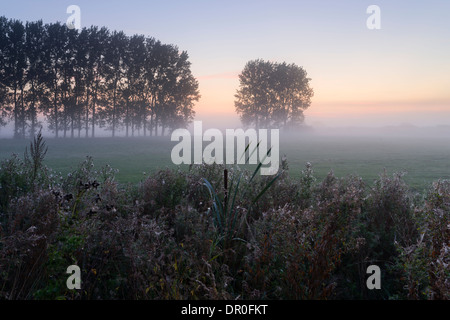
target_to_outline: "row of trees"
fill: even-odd
[[[65,24],[57,23],[45,24],[41,21],[23,23],[19,21],[0,17],[0,126],[12,120],[14,127],[14,137],[19,138],[33,136],[44,119],[56,137],[95,136],[96,127],[101,127],[111,131],[114,137],[119,130],[125,130],[126,136],[138,134],[149,135],[164,134],[172,129],[186,126],[194,117],[193,104],[200,99],[197,81],[191,73],[188,55],[185,51],[180,52],[176,46],[164,44],[154,39],[141,35],[127,36],[123,33],[93,26],[79,30],[68,28]]]
[[[239,76],[240,86],[235,97],[235,104],[236,112],[240,115],[242,123],[246,125],[265,128],[275,127],[282,128],[295,128],[304,121],[304,116],[303,111],[309,107],[314,93],[309,84],[311,79],[307,77],[306,71],[295,64],[279,63],[259,59],[248,62]]]

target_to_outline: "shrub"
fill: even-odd
[[[361,236],[366,239],[366,245],[363,252],[364,260],[363,267],[364,271],[369,265],[377,265],[383,270],[382,277],[383,286],[381,291],[369,290],[365,289],[363,293],[363,298],[382,298],[386,299],[394,295],[394,292],[401,292],[403,285],[401,281],[401,275],[395,265],[399,254],[395,243],[402,245],[409,245],[413,243],[417,236],[417,227],[414,217],[414,213],[413,198],[406,184],[402,178],[403,174],[394,174],[391,179],[384,171],[375,182],[365,201],[361,224],[363,226]]]
[[[258,292],[261,298],[271,298],[282,297],[290,299],[319,299],[330,297],[336,284],[332,277],[334,272],[341,262],[342,255],[356,247],[356,242],[352,239],[354,223],[361,210],[361,196],[363,189],[360,180],[339,180],[331,173],[315,192],[313,206],[306,209],[296,209],[288,205],[282,208],[268,211],[253,227],[255,235],[255,240],[252,244],[252,254],[247,257],[247,261],[249,268],[248,282],[259,288],[249,296],[253,296]]]
[[[187,192],[187,183],[185,174],[179,171],[163,170],[148,178],[143,184],[142,191],[144,206],[144,213],[149,215],[153,214],[158,210],[162,208],[168,208],[173,209],[185,196]]]
[[[430,190],[422,207],[416,209],[416,217],[418,229],[421,235],[416,237],[415,242],[409,245],[404,245],[398,244],[398,249],[400,253],[398,266],[403,272],[403,278],[407,292],[403,295],[410,299],[450,299],[450,270],[449,266],[450,260],[450,181],[436,181]]]
[[[47,258],[47,247],[53,241],[57,234],[59,225],[59,220],[58,213],[59,203],[54,194],[49,191],[35,191],[33,193],[14,199],[10,205],[8,212],[8,223],[3,226],[1,235],[0,250],[0,278],[2,285],[0,288],[0,297],[10,299],[24,299],[31,298],[33,292],[45,273],[44,264]]]

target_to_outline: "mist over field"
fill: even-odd
[[[375,5],[359,0],[338,1],[260,0],[196,1],[175,0],[163,1],[39,1],[17,0],[2,3],[0,21],[0,300],[188,300],[174,307],[164,304],[162,312],[168,317],[183,315],[213,315],[215,308],[196,307],[192,301],[216,300],[233,301],[233,314],[257,312],[260,308],[247,301],[263,301],[272,318],[284,318],[266,300],[450,300],[450,41],[450,1],[434,0],[418,2],[378,0]],[[151,304],[145,311],[150,317],[157,312]],[[303,315],[303,306],[295,305],[293,313]]]
[[[450,130],[449,126],[421,127],[405,125],[401,126],[372,127],[368,128],[356,127],[349,128],[341,127],[332,128],[304,126],[295,131],[280,131],[280,158],[286,156],[289,166],[289,174],[294,178],[298,178],[306,163],[311,163],[319,178],[323,178],[332,171],[341,178],[351,174],[361,176],[367,183],[371,183],[386,169],[389,173],[404,172],[406,181],[414,188],[418,190],[426,189],[436,179],[450,179]],[[49,148],[45,163],[57,171],[66,174],[74,170],[88,156],[92,156],[97,167],[107,164],[118,170],[117,179],[123,183],[130,182],[136,183],[143,180],[147,175],[160,169],[176,168],[171,159],[171,150],[178,142],[170,142],[170,136],[159,137],[111,138],[110,132],[97,130],[97,138],[54,139],[52,133],[43,131],[43,135]],[[25,148],[30,144],[30,139],[20,140],[1,138],[0,143],[0,159],[7,159],[13,152],[22,157]],[[211,128],[206,120],[203,131]],[[225,139],[226,122],[222,130]],[[181,168],[186,169],[188,165],[181,165]],[[203,149],[209,143],[203,142]]]

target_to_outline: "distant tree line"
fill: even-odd
[[[123,33],[93,26],[79,30],[69,29],[65,24],[59,23],[44,24],[40,21],[23,23],[19,21],[0,17],[0,126],[12,121],[15,139],[34,135],[44,120],[57,137],[95,137],[96,126],[107,129],[115,136],[119,130],[124,130],[126,136],[163,134],[176,128],[187,126],[194,116],[193,105],[200,98],[197,80],[192,76],[187,51],[180,52],[176,46],[164,44],[152,38],[141,35],[128,36]]]

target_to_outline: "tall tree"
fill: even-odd
[[[5,119],[11,111],[9,87],[9,80],[7,71],[8,61],[7,55],[8,53],[8,40],[7,33],[9,29],[9,21],[4,17],[0,17],[0,57],[2,57],[0,60],[0,126],[4,126],[6,123]]]
[[[109,30],[104,27],[100,29],[96,27],[91,27],[90,34],[90,50],[89,55],[91,76],[92,92],[91,94],[92,98],[91,126],[92,130],[91,136],[95,138],[95,126],[100,122],[97,118],[97,107],[101,107],[104,103],[103,95],[105,87],[104,88],[105,81],[104,76],[105,62],[105,58],[109,34]]]
[[[106,88],[109,93],[106,97],[106,105],[102,117],[109,126],[109,128],[112,132],[112,136],[114,137],[120,123],[121,117],[121,106],[123,102],[122,96],[124,87],[125,65],[125,60],[126,49],[128,45],[128,39],[123,32],[114,31],[111,35],[105,55],[105,72]]]
[[[254,60],[247,63],[242,72],[239,76],[240,86],[235,96],[235,105],[236,111],[240,116],[242,122],[246,125],[253,125],[257,128],[262,127],[296,127],[303,122],[304,117],[303,113],[310,105],[314,93],[309,84],[311,79],[307,78],[307,73],[303,68],[294,64],[278,63],[261,60]]]
[[[44,45],[45,29],[42,21],[36,22],[26,22],[26,36],[25,47],[27,62],[26,83],[28,87],[26,98],[27,108],[27,112],[30,123],[30,137],[34,137],[38,123],[37,118],[41,105],[49,103],[48,92],[45,85],[46,81],[45,77],[46,75],[44,62],[45,58],[43,53],[45,49]]]
[[[51,93],[51,98],[52,102],[50,107],[45,109],[50,128],[55,132],[55,137],[58,138],[60,129],[60,115],[63,98],[62,86],[64,78],[64,71],[63,73],[64,66],[63,61],[64,53],[64,49],[66,45],[66,36],[65,29],[67,27],[58,22],[56,23],[46,25],[47,32],[45,38],[45,67],[47,71],[47,82],[46,84],[48,89]]]
[[[96,44],[92,43],[92,39],[91,34],[92,28],[83,28],[80,33],[78,40],[78,54],[79,58],[80,70],[83,81],[83,97],[82,102],[80,105],[79,126],[81,131],[82,127],[83,127],[85,131],[85,137],[88,138],[90,125],[89,126],[90,114],[90,107],[92,91],[92,84],[94,80],[93,61],[92,55],[93,51],[92,47]],[[84,120],[84,126],[80,123]]]
[[[182,51],[177,57],[177,60],[175,64],[175,80],[174,101],[175,109],[171,114],[167,122],[167,127],[171,130],[181,127],[185,127],[194,119],[195,113],[193,109],[194,107],[194,103],[200,99],[199,87],[198,82],[194,77],[190,69],[191,64],[188,59],[189,57],[186,51]]]
[[[24,102],[25,77],[27,65],[25,51],[25,28],[21,22],[17,20],[9,20],[6,24],[5,28],[6,32],[5,43],[3,51],[4,55],[3,59],[4,73],[4,78],[3,82],[9,95],[11,94],[12,111],[10,114],[14,121],[14,138],[21,138],[25,137],[26,121],[26,116]]]
[[[143,103],[141,94],[144,89],[144,84],[145,80],[143,76],[144,72],[144,66],[146,55],[145,37],[141,35],[134,35],[128,40],[128,45],[124,59],[126,66],[126,78],[124,94],[125,106],[125,112],[124,119],[126,130],[126,135],[128,138],[131,128],[131,135],[134,137],[136,125],[137,127],[142,120],[142,118],[146,116],[140,112],[141,107]]]
[[[86,115],[86,113],[88,98],[87,82],[88,70],[89,48],[88,43],[88,30],[84,27],[77,35],[75,44],[74,45],[74,80],[75,84],[74,93],[74,104],[75,108],[72,121],[72,132],[76,129],[78,132],[78,137],[81,137],[81,132],[84,127],[88,125],[88,120],[84,121],[85,117],[88,118],[89,114]],[[85,123],[85,126],[82,124]]]
[[[190,65],[187,52],[180,52],[176,46],[168,45],[157,45],[154,50],[158,61],[154,81],[154,96],[155,102],[154,109],[155,119],[154,123],[155,127],[155,134],[157,135],[158,124],[161,126],[161,134],[164,135],[166,129],[172,130],[176,127],[184,127],[193,119],[194,115],[193,107],[195,102],[199,100],[200,96],[198,89],[198,82],[193,76],[190,69]]]

